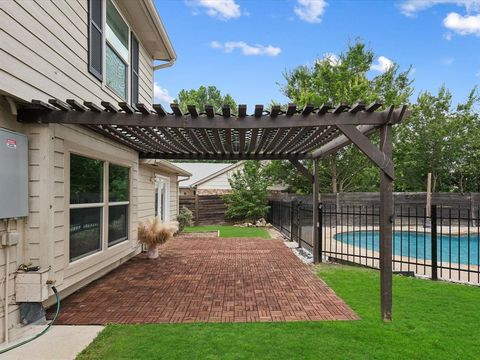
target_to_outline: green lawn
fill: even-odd
[[[226,237],[224,238],[235,237],[258,237],[266,239],[270,238],[268,231],[265,228],[247,227],[229,226],[217,225],[209,225],[205,226],[186,227],[185,232],[198,232],[215,231],[220,230],[220,237]]]
[[[379,272],[355,267],[325,265],[319,268],[319,275],[362,316],[362,320],[345,322],[312,322],[229,324],[168,324],[146,325],[109,325],[88,348],[80,355],[79,359],[274,359],[475,359],[480,359],[479,343],[480,335],[480,288],[394,276],[394,322],[385,324],[379,320]]]

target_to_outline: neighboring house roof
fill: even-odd
[[[193,187],[197,186],[214,178],[220,175],[235,169],[243,165],[244,161],[240,161],[235,163],[206,163],[202,162],[188,163],[175,163],[175,165],[187,171],[192,174],[192,177],[188,180],[182,182],[181,187]]]
[[[139,0],[135,1],[129,0],[115,0],[120,9],[142,44],[152,56],[154,60],[173,61],[176,59],[176,54],[154,4],[153,0]]]
[[[155,169],[156,170],[164,172],[170,174],[174,174],[180,176],[186,176],[190,177],[192,174],[184,169],[181,168],[170,162],[165,160],[155,159],[148,159],[144,160],[140,160],[140,164],[148,166]]]

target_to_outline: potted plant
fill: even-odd
[[[176,222],[162,223],[159,217],[154,217],[156,218],[146,220],[145,222],[140,222],[138,230],[138,241],[143,244],[147,247],[147,254],[149,259],[155,259],[159,257],[158,251],[158,247],[173,238],[174,234],[178,231],[178,223]]]

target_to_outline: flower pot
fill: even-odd
[[[158,258],[159,254],[158,249],[158,245],[149,245],[147,252],[147,255],[149,259],[154,259]]]

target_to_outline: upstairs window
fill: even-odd
[[[88,71],[125,101],[130,97],[130,103],[134,105],[139,102],[139,42],[111,0],[88,0],[89,31],[88,42]]]
[[[105,33],[106,41],[106,53],[105,57],[106,67],[106,85],[118,94],[122,99],[127,99],[128,68],[129,54],[129,28],[111,1],[107,0],[106,7],[106,29]]]

